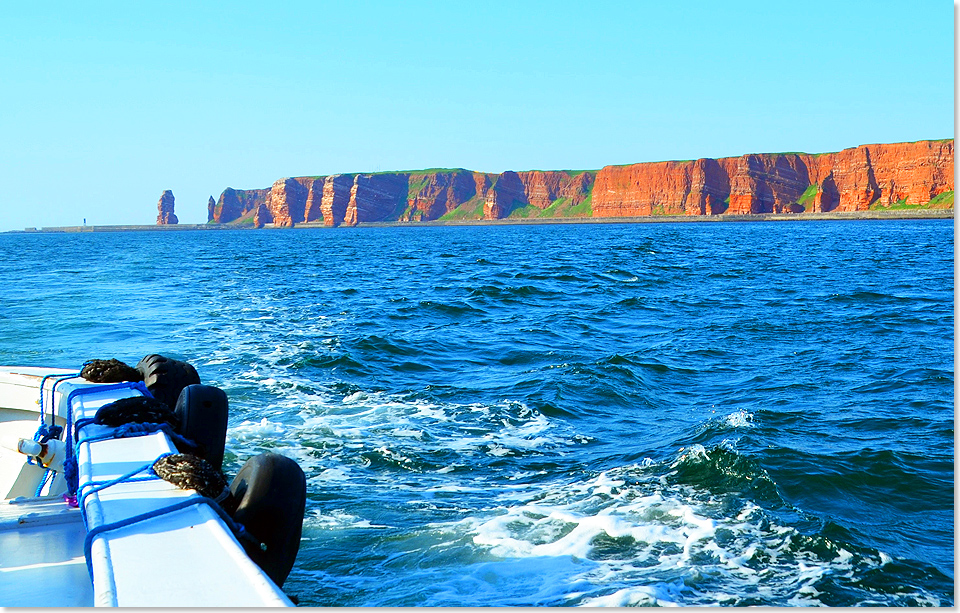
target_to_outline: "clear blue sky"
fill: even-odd
[[[954,5],[946,0],[757,2],[407,2],[165,3],[125,2],[13,2],[2,5],[0,46],[0,229],[87,224],[153,224],[161,191],[173,189],[180,223],[205,223],[207,199],[227,188],[261,188],[284,176],[457,166],[488,172],[531,169],[595,169],[610,164],[784,151],[824,152],[863,144],[952,137],[954,133]]]

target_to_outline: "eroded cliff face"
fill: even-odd
[[[748,155],[738,158],[736,168],[730,181],[729,206],[725,212],[729,214],[750,214],[796,212],[803,210],[790,210],[791,205],[797,203],[810,183],[808,168],[800,156],[792,154],[786,155]]]
[[[814,207],[816,211],[865,211],[872,205],[890,206],[900,202],[910,205],[923,205],[942,193],[954,190],[954,140],[946,140],[859,146],[839,152],[810,157],[809,165],[816,170],[811,175],[811,183],[818,184]]]
[[[409,174],[381,174],[367,175],[361,174],[355,176],[343,221],[344,225],[352,226],[362,222],[372,222],[396,219],[397,209],[407,193],[408,189]]]
[[[303,223],[307,199],[310,190],[305,184],[312,184],[313,178],[284,178],[276,181],[267,196],[265,206],[274,225],[280,227],[292,227],[297,223]]]
[[[265,190],[224,190],[215,206],[208,205],[208,219],[221,223],[253,220],[255,225],[290,226],[304,221],[334,226],[383,221],[430,221],[440,219],[502,219],[508,217],[628,217],[658,215],[702,215],[863,211],[869,208],[926,204],[938,196],[953,190],[953,140],[861,146],[827,154],[751,154],[729,158],[658,162],[606,167],[598,171],[507,171],[496,175],[460,169],[284,178]]]
[[[694,161],[678,162],[669,161],[621,166],[608,166],[598,172],[594,189],[592,204],[593,216],[606,217],[645,216],[656,214],[684,214],[688,211],[686,205],[693,183]]]
[[[411,173],[408,178],[408,189],[406,207],[398,217],[399,221],[429,221],[438,219],[477,196],[478,183],[473,172],[461,169],[450,171],[442,171],[418,173]],[[488,186],[479,188],[485,190]]]
[[[492,186],[486,193],[484,203],[484,219],[499,219],[507,217],[514,208],[527,204],[526,191],[518,173],[511,171],[506,171],[498,176]]]
[[[172,225],[178,223],[178,219],[174,212],[175,200],[174,196],[171,190],[165,190],[162,194],[158,202],[158,210],[157,225]]]
[[[653,214],[674,215],[740,214],[866,211],[873,206],[924,205],[937,196],[953,189],[954,142],[947,140],[860,146],[829,154],[749,154],[737,158],[703,159],[692,162],[665,162],[605,167],[598,172],[592,203],[593,217],[645,216]]]
[[[570,173],[566,171],[527,171],[516,173],[523,187],[524,195],[524,202],[544,211],[561,198],[565,198],[575,205],[579,204],[585,200],[592,187],[594,176],[593,172]]]
[[[333,175],[324,178],[324,184],[322,193],[321,210],[324,224],[328,226],[335,226],[343,223],[347,207],[349,203],[354,179],[354,175]]]
[[[318,222],[323,221],[322,203],[324,186],[324,178],[320,177],[321,178],[311,179],[308,184],[308,193],[305,205],[303,220],[305,222]]]
[[[884,204],[891,204],[904,199],[909,204],[924,204],[944,192],[953,190],[954,178],[954,140],[948,141],[924,141],[916,143],[892,144],[872,147],[870,150],[875,182],[880,189],[880,201]]]
[[[238,190],[228,187],[221,194],[211,213],[208,207],[208,221],[219,223],[228,223],[251,219],[260,205],[265,203],[271,189]]]

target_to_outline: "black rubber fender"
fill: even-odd
[[[299,550],[306,499],[306,479],[302,470],[295,461],[282,455],[268,452],[249,458],[229,486],[232,500],[225,508],[232,516],[260,545],[243,542],[246,553],[278,586],[282,586],[292,568]]]
[[[135,368],[143,375],[143,381],[147,388],[155,398],[164,402],[174,411],[178,398],[185,386],[202,383],[195,368],[187,362],[176,360],[156,354],[150,354],[141,359]]]
[[[193,384],[182,388],[176,403],[175,414],[179,421],[178,433],[198,445],[199,449],[194,453],[204,459],[218,471],[222,468],[228,419],[229,408],[227,394],[217,387],[200,384]]]

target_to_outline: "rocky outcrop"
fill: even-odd
[[[263,228],[268,223],[273,223],[273,218],[266,204],[262,203],[256,207],[253,219],[253,224],[255,228]]]
[[[343,223],[348,205],[350,201],[354,179],[354,175],[332,175],[324,178],[321,202],[321,211],[324,224],[328,226],[335,226]]]
[[[514,208],[528,204],[524,185],[517,172],[507,171],[498,176],[492,186],[486,193],[484,205],[484,219],[499,219],[507,217]]]
[[[475,192],[480,198],[485,199],[497,175],[493,174],[474,172]]]
[[[276,181],[267,197],[265,204],[274,225],[280,227],[292,227],[297,223],[303,223],[309,189],[303,185],[308,181],[312,184],[312,179],[305,179],[284,178]]]
[[[525,202],[542,210],[546,209],[559,199],[564,198],[576,205],[581,203],[588,195],[592,186],[594,174],[586,171],[572,174],[566,171],[528,171],[517,173],[524,190],[524,198]]]
[[[344,217],[344,225],[356,225],[361,222],[383,221],[396,218],[399,213],[398,208],[404,202],[408,192],[409,175],[403,174],[384,173],[371,175],[356,175],[353,184]]]
[[[718,161],[714,159],[703,158],[693,162],[690,187],[690,194],[685,204],[684,215],[716,215],[725,213],[728,207],[727,196],[729,192],[729,171]]]
[[[330,227],[380,221],[430,221],[440,219],[500,219],[512,216],[558,216],[628,217],[658,215],[738,215],[851,211],[899,205],[924,205],[953,188],[954,140],[856,146],[833,154],[749,154],[738,157],[658,162],[605,167],[598,171],[507,171],[496,175],[459,169],[283,178],[266,190],[224,190],[215,206],[208,205],[208,219],[221,223],[240,221],[287,226],[303,222],[321,222]]]
[[[416,173],[411,173],[408,178],[408,190],[406,207],[397,219],[401,221],[429,221],[437,219],[476,197],[478,188],[475,173],[462,169],[443,171]]]
[[[209,198],[207,207],[208,217],[208,222],[212,220],[213,218],[216,207],[216,202],[211,194]]]
[[[793,154],[786,155],[747,155],[737,159],[737,165],[730,181],[729,206],[725,213],[730,214],[750,214],[796,212],[788,210],[792,204],[797,203],[810,183],[808,168],[800,156]]]
[[[178,223],[178,219],[174,212],[175,200],[174,196],[171,190],[165,190],[158,202],[158,208],[157,225],[173,225]]]
[[[217,223],[226,223],[250,220],[261,204],[265,204],[267,196],[271,191],[270,189],[238,190],[228,187],[222,192],[218,201],[211,214],[208,209],[208,220]]]
[[[865,211],[872,205],[890,206],[899,203],[922,205],[944,192],[953,190],[954,152],[954,140],[944,140],[862,146],[833,153],[810,157],[810,164],[814,171],[811,175],[811,183],[819,184],[814,205],[816,211]]]
[[[322,204],[324,181],[322,177],[310,179],[308,186],[308,193],[305,206],[303,221],[308,223],[323,222]]]
[[[871,162],[875,181],[880,191],[879,200],[882,204],[889,205],[902,200],[909,204],[924,204],[945,191],[952,190],[954,181],[954,140],[946,141],[924,141],[916,143],[893,144],[871,147]]]
[[[598,172],[593,192],[592,207],[594,216],[606,217],[647,216],[655,214],[683,214],[687,212],[686,206],[693,182],[694,162],[659,162],[622,166],[608,166]]]

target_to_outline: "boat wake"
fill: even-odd
[[[519,402],[459,404],[426,400],[414,394],[388,394],[246,373],[239,384],[255,383],[275,398],[259,421],[247,419],[229,429],[228,449],[239,457],[261,450],[277,450],[296,459],[306,470],[310,489],[303,550],[308,561],[292,571],[290,585],[309,585],[319,603],[359,606],[511,606],[524,605],[631,606],[635,605],[834,606],[940,605],[940,597],[906,581],[891,582],[888,573],[932,570],[842,540],[843,529],[824,530],[824,523],[783,502],[772,479],[753,459],[737,451],[736,436],[755,427],[754,415],[742,410],[711,418],[697,429],[696,440],[731,436],[710,448],[696,442],[668,456],[595,471],[565,460],[571,447],[597,445],[596,439],[579,434],[569,421],[544,415]],[[326,586],[316,592],[320,573]]]

